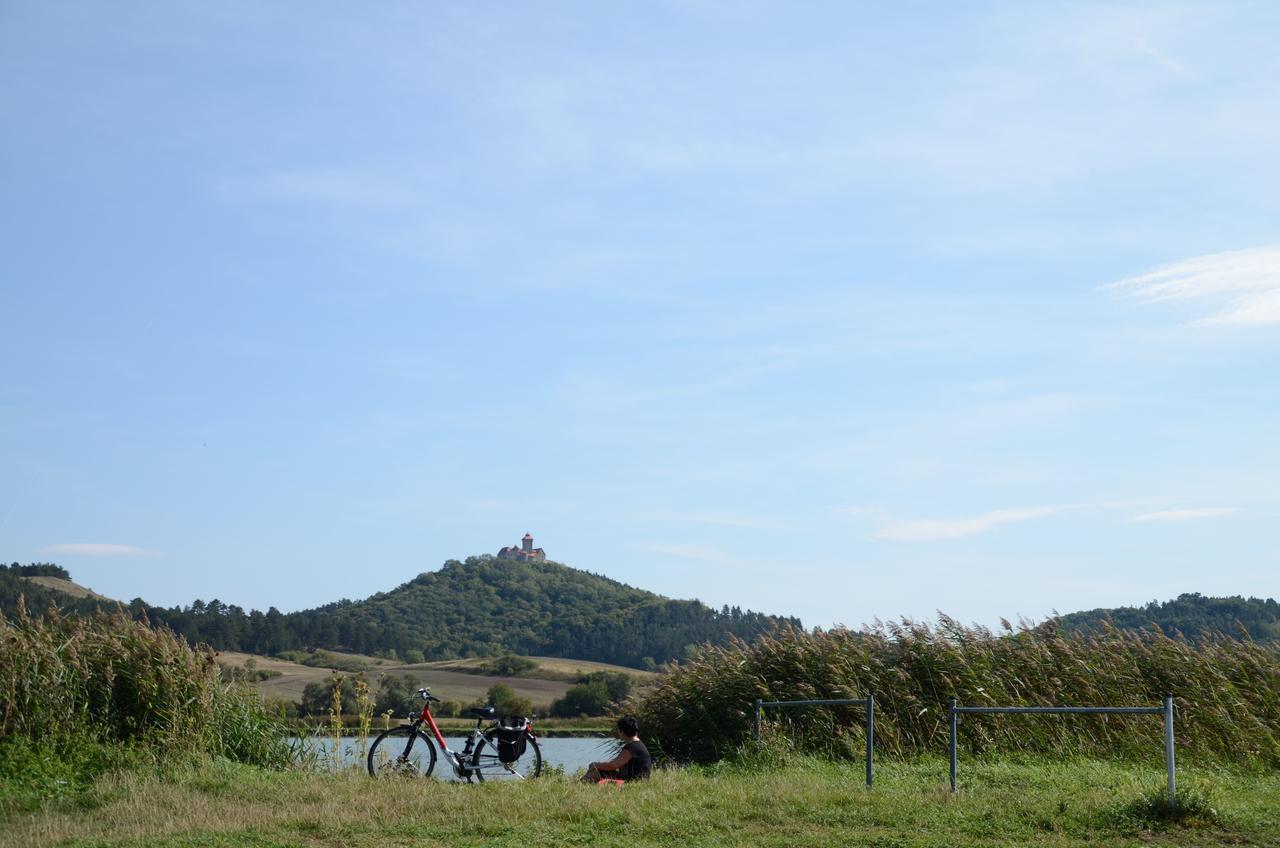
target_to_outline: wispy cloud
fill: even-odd
[[[1159,510],[1138,515],[1129,520],[1134,523],[1182,521],[1222,517],[1236,513],[1239,509],[1232,507],[1209,507],[1207,508],[1198,508]]]
[[[1198,306],[1206,313],[1195,323],[1245,326],[1280,325],[1280,247],[1261,247],[1251,249],[1219,253],[1186,259],[1117,281],[1102,288],[1150,302],[1189,302]]]
[[[1072,510],[1082,508],[1078,505],[1054,505],[996,510],[972,517],[955,518],[903,519],[890,519],[883,522],[875,535],[882,539],[912,541],[931,541],[964,538],[983,534],[1005,525],[1054,516]]]
[[[55,556],[141,556],[150,555],[155,552],[143,548],[129,545],[98,543],[64,543],[47,546],[39,550],[42,555]]]

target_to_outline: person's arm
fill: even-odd
[[[632,752],[623,747],[616,759],[606,762],[591,763],[587,768],[594,768],[598,771],[613,771],[619,769],[628,763],[632,757]]]

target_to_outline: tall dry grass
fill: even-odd
[[[87,744],[121,745],[150,756],[173,752],[210,754],[267,766],[285,766],[290,758],[279,721],[267,714],[259,698],[245,686],[222,680],[214,655],[209,649],[193,649],[171,632],[135,622],[124,613],[64,617],[52,610],[41,616],[30,615],[20,603],[14,620],[0,615],[0,739],[19,739],[44,749],[65,750]]]
[[[1178,751],[1213,759],[1249,759],[1280,766],[1280,649],[1226,639],[1193,643],[1158,632],[1124,632],[1111,628],[1095,635],[1062,634],[1048,628],[1012,630],[998,635],[981,628],[968,628],[944,616],[933,626],[904,621],[858,632],[842,629],[809,633],[784,629],[749,645],[738,640],[725,647],[706,646],[667,675],[636,705],[648,738],[665,756],[678,761],[711,761],[733,753],[751,740],[753,701],[876,696],[877,751],[890,756],[945,751],[948,737],[947,702],[953,696],[965,705],[1157,705],[1167,692],[1175,695]],[[1161,745],[1161,722],[1152,716],[962,716],[961,739],[966,751],[1149,755]],[[851,708],[807,708],[770,714],[765,729],[802,751],[861,756],[862,712]]]

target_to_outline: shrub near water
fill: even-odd
[[[669,672],[638,706],[647,740],[672,760],[711,761],[732,753],[751,740],[753,701],[876,696],[876,750],[889,755],[945,752],[948,738],[947,701],[954,695],[964,705],[1157,705],[1167,691],[1175,694],[1178,751],[1214,759],[1249,759],[1280,766],[1280,649],[1230,640],[1191,643],[1156,631],[1136,633],[1107,629],[1097,635],[1061,634],[1045,627],[1001,634],[964,627],[943,616],[935,627],[905,622],[868,631],[779,631],[750,645],[739,641],[722,648],[706,646]],[[963,715],[960,740],[965,751],[1154,755],[1160,748],[1162,730],[1158,717]],[[803,708],[770,715],[766,724],[799,750],[861,757],[863,713],[859,708]]]
[[[70,756],[90,745],[130,751],[130,758],[157,759],[168,754],[209,754],[267,766],[284,766],[290,754],[275,721],[267,715],[258,697],[243,686],[224,683],[211,650],[193,650],[169,631],[153,629],[122,614],[63,618],[52,610],[43,617],[31,616],[20,606],[13,621],[0,617],[0,736],[7,744],[36,751],[41,756]]]

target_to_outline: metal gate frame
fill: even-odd
[[[958,706],[956,698],[952,697],[949,702],[949,715],[950,735],[949,744],[951,793],[957,792],[957,749],[958,717],[962,714],[1084,714],[1163,715],[1165,746],[1165,758],[1168,800],[1171,807],[1176,805],[1176,772],[1174,746],[1174,706],[1172,694],[1166,694],[1162,706],[1152,707],[1069,707],[1062,706],[1048,707],[972,707]]]
[[[874,695],[869,694],[863,699],[824,699],[810,700],[764,701],[758,698],[754,703],[754,739],[758,743],[761,737],[761,717],[764,708],[784,708],[810,706],[844,705],[865,707],[866,756],[866,784],[869,789],[873,786],[874,774]]]

